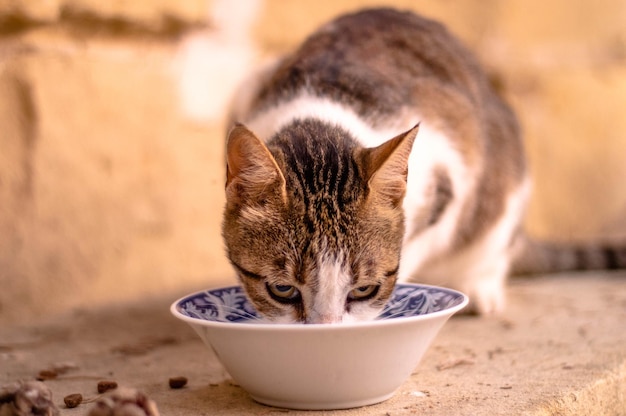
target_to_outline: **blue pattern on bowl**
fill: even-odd
[[[261,318],[257,312],[248,300],[241,286],[232,286],[224,288],[210,290],[191,295],[181,300],[177,305],[178,311],[188,317],[217,322],[244,322],[251,323],[258,322]],[[463,303],[464,297],[461,293],[444,288],[406,284],[397,284],[390,300],[377,319],[386,319],[416,316],[441,311]]]

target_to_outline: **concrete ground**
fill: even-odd
[[[529,279],[515,279],[510,283],[508,308],[502,316],[488,318],[456,317],[447,323],[422,362],[393,398],[380,404],[351,410],[318,412],[328,416],[423,414],[432,415],[626,415],[626,272],[571,274]],[[141,389],[157,403],[161,415],[219,415],[242,414],[261,415],[286,414],[309,416],[316,413],[272,408],[256,403],[224,373],[215,357],[199,340],[189,327],[171,316],[168,307],[183,292],[138,304],[121,305],[104,310],[82,310],[35,325],[0,328],[0,386],[19,379],[34,379],[42,370],[65,367],[69,371],[47,381],[62,415],[86,415],[94,404],[84,404],[68,410],[63,403],[63,396],[79,392],[87,399],[97,397],[96,385],[99,380],[114,380],[120,385]],[[185,388],[173,390],[168,385],[169,377],[184,376],[190,380]]]

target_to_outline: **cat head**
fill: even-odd
[[[311,119],[291,123],[265,144],[243,125],[236,125],[230,132],[227,143],[226,203],[222,230],[228,256],[252,304],[267,320],[288,323],[325,323],[367,320],[376,317],[390,297],[397,277],[404,227],[402,204],[406,188],[409,156],[418,126],[374,148],[363,148],[344,130]]]

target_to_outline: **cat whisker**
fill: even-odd
[[[392,299],[389,300],[387,304],[383,309],[383,311],[388,309],[392,309],[391,304],[396,304],[403,303],[405,300],[414,296],[414,292],[412,292],[400,297],[396,296],[392,296]]]
[[[254,320],[260,320],[259,316],[253,313],[234,307],[223,305],[222,310],[227,313],[235,313],[235,314],[247,319]]]

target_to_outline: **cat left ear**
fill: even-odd
[[[412,147],[419,129],[419,123],[418,125],[375,148],[366,149],[365,158],[366,174],[368,178],[368,184],[371,195],[388,202],[394,207],[400,206],[405,195],[408,172],[408,162]]]
[[[253,202],[267,199],[273,196],[278,192],[282,196],[285,180],[274,158],[264,143],[242,124],[236,124],[229,133],[226,148],[227,163],[226,176],[226,196],[228,202]]]

